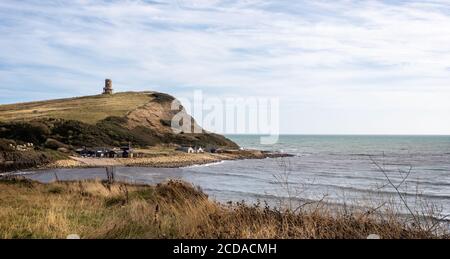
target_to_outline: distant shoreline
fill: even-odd
[[[34,168],[39,170],[73,168],[97,168],[114,166],[135,167],[173,168],[180,168],[192,166],[210,164],[232,160],[259,159],[285,157],[292,157],[293,155],[282,153],[266,152],[255,150],[240,150],[233,152],[216,154],[212,153],[189,154],[187,153],[177,152],[169,155],[165,154],[152,156],[153,157],[133,158],[92,158],[71,156],[67,159],[60,160]]]
[[[219,153],[187,153],[170,148],[164,147],[153,147],[144,149],[136,149],[135,151],[140,153],[144,157],[124,158],[103,158],[83,157],[79,156],[74,153],[68,154],[63,154],[55,151],[51,152],[50,151],[36,152],[34,151],[14,152],[24,158],[7,161],[9,169],[6,167],[0,170],[0,174],[12,174],[18,172],[53,169],[88,168],[101,168],[114,166],[133,167],[175,168],[179,168],[191,166],[208,164],[231,160],[258,159],[282,157],[287,157],[294,156],[289,154],[256,150],[225,150]],[[28,164],[23,164],[25,160]]]

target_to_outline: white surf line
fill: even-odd
[[[190,168],[205,167],[216,165],[222,164],[226,161],[225,160],[221,160],[221,161],[209,163],[203,164],[197,164],[184,167],[180,167],[183,168]]]

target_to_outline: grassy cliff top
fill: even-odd
[[[100,95],[42,101],[4,105],[0,105],[0,121],[28,121],[33,119],[48,118],[58,118],[68,120],[75,120],[90,124],[94,124],[110,116],[115,116],[122,117],[139,107],[144,105],[152,100],[151,92],[124,92],[111,95]]]

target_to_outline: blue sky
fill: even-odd
[[[346,134],[450,134],[450,0],[418,1],[351,1],[234,0],[112,1],[89,0],[61,1],[29,0],[22,1],[1,0],[0,8],[0,103],[7,103],[94,94],[99,92],[105,78],[112,78],[116,90],[156,90],[171,93],[178,97],[189,97],[193,90],[201,89],[207,96],[278,96],[281,101],[281,132],[286,133]]]

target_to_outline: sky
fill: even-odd
[[[129,91],[152,90],[170,93],[180,98],[191,98],[194,90],[201,90],[206,97],[275,97],[280,99],[280,132],[288,134],[450,134],[450,0],[398,1],[391,0],[379,1],[344,0],[330,1],[258,0],[175,0],[171,1],[147,0],[91,0],[52,1],[40,0],[0,0],[0,104],[96,94],[100,92],[106,78],[112,78],[115,91]]]

